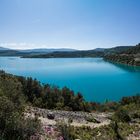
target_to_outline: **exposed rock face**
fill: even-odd
[[[103,125],[108,125],[110,122],[111,121],[107,118],[111,118],[109,117],[112,116],[112,113],[97,113],[99,112],[93,113],[81,112],[65,111],[55,110],[51,110],[36,108],[30,108],[27,110],[28,114],[33,117],[33,116],[37,115],[42,122],[42,123],[46,123],[51,125],[55,125],[56,123],[61,121],[67,123],[71,122],[71,125],[79,127],[82,126],[88,126],[93,128],[95,127],[99,127]]]
[[[45,140],[46,137],[51,139],[52,140],[64,140],[64,139],[61,134],[60,130],[58,130],[57,125],[57,123],[61,122],[72,125],[72,126],[77,127],[87,126],[93,128],[102,126],[111,124],[110,123],[110,120],[107,118],[111,118],[109,117],[112,116],[112,113],[93,113],[79,112],[65,111],[55,110],[51,110],[36,108],[30,107],[26,109],[25,117],[30,117],[34,118],[36,116],[38,117],[42,124],[42,128],[43,132],[39,140]],[[30,139],[33,140],[38,140],[38,138],[37,136],[34,136]],[[35,139],[36,137],[37,139]]]

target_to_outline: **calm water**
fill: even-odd
[[[16,57],[0,57],[0,69],[2,69],[9,73],[25,76],[30,76],[37,79],[43,83],[47,83],[55,85],[57,85],[60,87],[66,86],[72,89],[77,92],[81,92],[84,96],[86,100],[91,101],[95,101],[104,102],[106,99],[111,100],[119,100],[122,96],[126,96],[133,95],[137,93],[140,93],[140,68],[136,67],[132,67],[123,65],[118,65],[107,62],[106,62],[100,58],[69,58],[65,59],[63,58],[57,59],[59,58],[49,59],[24,59]]]

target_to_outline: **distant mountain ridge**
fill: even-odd
[[[0,56],[18,56],[26,58],[67,58],[90,57],[103,57],[107,59],[112,58],[109,56],[114,55],[112,61],[114,58],[118,58],[115,55],[120,55],[120,54],[128,52],[130,54],[134,53],[134,51],[137,52],[139,51],[139,45],[135,45],[137,46],[119,46],[111,48],[98,48],[91,50],[80,50],[65,48],[57,48],[59,49],[53,48],[52,49],[46,48],[29,49],[25,50],[14,50],[2,47],[0,47]],[[138,60],[140,59],[138,57],[134,57]]]
[[[98,48],[94,49],[94,51],[101,52],[105,51],[105,48]]]
[[[11,50],[9,48],[1,47],[0,45],[0,51],[9,50]]]
[[[78,51],[76,52],[81,51],[89,51],[102,52],[111,53],[116,52],[114,53],[119,52],[121,52],[127,50],[129,48],[134,47],[132,46],[116,46],[118,47],[106,48],[97,48],[90,50],[80,50],[68,48],[57,48],[59,49],[55,48],[43,48],[29,49],[21,50],[17,49],[13,49],[2,47],[0,47],[0,51],[8,51],[6,50],[10,51],[8,50],[15,51],[21,53],[40,53],[38,54],[43,53],[43,54],[46,53],[61,52],[71,52]]]
[[[49,49],[45,48],[31,49],[22,50],[16,49],[12,49],[1,47],[0,48],[0,56],[20,56],[35,55],[46,54],[56,52],[73,52],[78,50],[68,48],[64,48],[56,49],[55,48]]]
[[[62,51],[78,51],[76,49],[66,48],[57,48],[59,49],[55,48],[44,48],[30,49],[20,49],[22,50],[18,49],[13,49],[2,47],[0,45],[0,51],[11,50],[22,52],[49,52]]]
[[[25,56],[25,57],[32,58],[74,58],[78,57],[76,58],[83,57],[104,57],[106,55],[114,54],[118,54],[131,48],[133,48],[133,46],[116,46],[118,47],[110,48],[98,48],[91,50],[80,50],[67,52],[65,51],[66,52],[61,51],[57,52],[59,51],[47,53],[46,54],[32,55]]]
[[[53,48],[51,49],[47,48],[49,49],[45,48],[38,48],[36,49],[29,49],[23,50],[19,50],[17,51],[24,52],[42,52],[47,53],[54,52],[58,51],[56,52],[61,52],[66,51],[68,52],[71,51],[69,52],[74,51],[78,51],[76,49],[64,48],[58,48],[60,49]]]

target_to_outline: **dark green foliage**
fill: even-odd
[[[119,46],[107,49],[99,48],[98,48],[94,50],[78,51],[64,52],[66,51],[56,52],[58,51],[44,54],[31,54],[23,55],[23,57],[28,58],[79,58],[83,57],[81,58],[88,57],[105,57],[103,58],[113,61],[117,60],[119,61],[117,62],[121,62],[121,60],[125,60],[124,61],[128,60],[127,64],[131,59],[132,61],[132,56],[128,57],[130,56],[123,56],[126,58],[124,58],[119,54],[135,54],[140,52],[140,46],[139,44],[135,46]],[[130,65],[134,65],[131,61]],[[120,55],[118,60],[118,55]],[[116,56],[117,58],[115,58]]]
[[[4,90],[4,91],[9,98],[12,98],[13,101],[15,101],[15,103],[18,103],[17,107],[20,107],[21,100],[26,99],[28,103],[30,103],[35,106],[37,107],[51,109],[60,109],[76,111],[90,111],[91,109],[91,105],[84,100],[83,96],[79,93],[75,94],[73,91],[66,87],[65,87],[61,89],[55,86],[51,86],[47,84],[45,85],[39,84],[41,83],[36,80],[31,79],[33,78],[29,78],[19,77],[4,73],[5,72],[0,72],[1,85],[1,90],[5,89]],[[11,81],[8,84],[8,89],[7,86],[7,81]],[[13,94],[12,92],[13,90]]]
[[[95,123],[99,123],[101,122],[92,117],[88,117],[85,119],[89,122]]]
[[[61,132],[64,139],[65,140],[75,140],[75,136],[73,132],[72,127],[71,127],[67,125],[62,123],[63,124],[59,125],[58,126]]]
[[[116,111],[114,115],[114,119],[117,121],[124,122],[130,122],[131,120],[131,119],[127,111],[128,110],[125,110],[121,108],[120,109]]]
[[[132,103],[139,104],[140,104],[140,95],[138,93],[137,95],[129,97],[123,97],[120,102],[122,106],[123,105],[127,105]]]
[[[129,65],[140,66],[140,54],[139,56],[140,52],[140,44],[137,45],[133,47],[131,47],[118,53],[114,52],[116,53],[106,54],[105,53],[104,59],[110,61],[118,63],[126,64]]]
[[[49,84],[43,85],[38,81],[31,78],[26,78],[19,76],[15,76],[8,74],[5,73],[1,71],[0,74],[0,81],[1,87],[0,94],[1,96],[3,89],[7,96],[7,97],[11,98],[17,105],[17,108],[19,108],[21,103],[25,102],[25,98],[28,103],[29,103],[37,107],[51,109],[60,109],[64,110],[81,111],[87,111],[89,112],[93,110],[104,111],[113,111],[118,110],[119,106],[122,105],[130,104],[131,103],[140,104],[140,96],[138,95],[130,97],[125,97],[119,102],[121,103],[111,102],[107,102],[103,104],[96,103],[92,102],[90,103],[85,101],[83,97],[80,93],[75,94],[73,91],[66,87],[65,87],[61,89],[55,86],[47,85]]]
[[[118,47],[108,48],[110,49],[105,49],[105,54],[119,54],[123,52],[128,50],[129,49],[133,47],[134,46],[116,46]]]
[[[65,52],[61,51],[63,52],[55,52],[43,54],[37,55],[30,55],[24,56],[22,57],[29,58],[74,58],[89,57],[102,57],[104,54],[104,52],[100,52],[92,50],[88,50],[86,51],[79,51]]]
[[[16,77],[3,73],[5,72],[0,72],[0,139],[7,140],[27,140],[29,139],[31,135],[33,135],[38,132],[39,132],[40,126],[38,121],[37,120],[27,119],[24,118],[23,113],[25,106],[25,98],[22,91],[22,84],[18,81]]]
[[[139,44],[126,50],[127,51],[123,51],[122,53],[131,54],[135,54],[140,53],[140,42]]]
[[[122,138],[119,133],[118,130],[119,132],[119,126],[116,127],[114,124],[112,124],[108,126],[103,126],[99,128],[93,128],[85,126],[79,127],[74,127],[70,125],[66,125],[62,123],[59,127],[65,140],[73,140],[77,139],[84,140],[122,140]]]
[[[113,112],[119,108],[120,104],[116,102],[112,102],[100,103],[92,102],[90,103],[91,109],[91,110],[95,111],[106,112],[106,111]]]
[[[118,123],[127,124],[131,121],[130,117],[135,118],[139,118],[140,95],[129,97],[124,97],[119,103],[113,102],[107,102],[103,104],[86,102],[83,97],[80,93],[75,94],[73,91],[65,87],[61,89],[55,86],[47,85],[49,84],[43,85],[36,80],[34,80],[31,78],[27,78],[15,76],[6,73],[0,70],[0,139],[7,140],[28,140],[30,136],[40,132],[40,124],[37,119],[31,120],[33,119],[23,117],[23,113],[25,109],[25,106],[30,105],[43,108],[52,109],[57,109],[77,111],[110,111],[115,112],[113,119],[116,123],[112,126],[108,126],[101,129],[94,129],[94,131],[87,127],[87,128],[78,129],[66,126],[60,126],[61,131],[65,138],[70,140],[82,137],[83,139],[92,140],[90,139],[97,136],[100,131],[108,139],[115,139],[116,138],[121,139],[120,131],[120,126],[118,126]],[[93,118],[89,118],[89,121],[99,123]],[[130,113],[131,108],[136,111]],[[68,121],[72,123],[72,120]],[[103,137],[99,136],[99,139]]]
[[[17,78],[21,83],[23,88],[23,92],[24,94],[27,98],[28,102],[32,103],[33,105],[41,108],[56,109],[60,109],[76,111],[89,111],[90,109],[90,105],[84,101],[83,97],[80,93],[76,94],[74,94],[74,92],[66,87],[65,87],[61,89],[55,86],[51,86],[47,84],[45,85],[40,84],[37,80],[33,80],[32,78],[28,78],[26,79],[23,77],[17,77]]]
[[[117,122],[115,121],[113,122],[111,122],[110,127],[112,128],[114,135],[114,140],[123,140],[123,139],[119,132],[119,127]]]

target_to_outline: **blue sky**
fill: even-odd
[[[120,45],[132,45],[136,44],[140,42],[140,0],[0,0],[0,46],[22,49],[31,48],[65,48],[88,49],[93,49],[99,47],[112,47]]]

